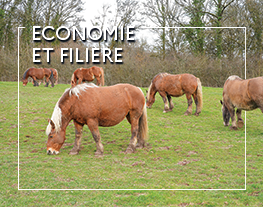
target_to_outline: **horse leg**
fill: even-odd
[[[45,87],[48,87],[49,83],[49,77],[46,77],[46,83]]]
[[[129,145],[126,150],[125,153],[133,153],[135,150],[138,136],[139,124],[138,126],[139,122],[139,118],[134,118],[136,117],[131,118],[131,115],[129,115],[129,119],[127,118],[131,124],[131,135],[132,133],[131,139]]]
[[[164,104],[164,109],[163,113],[165,113],[169,111],[170,111],[169,108],[168,102],[166,97],[166,93],[164,92],[160,92],[159,90],[159,93],[163,100]]]
[[[80,149],[80,145],[82,136],[83,125],[78,123],[75,121],[74,120],[75,130],[75,141],[74,146],[70,152],[69,154],[71,155],[75,155],[79,153]]]
[[[97,76],[96,79],[97,80],[96,84],[99,86],[101,86],[101,80],[99,76]]]
[[[145,141],[139,137],[138,137],[137,141],[136,148],[143,148],[144,147]],[[131,124],[130,113],[128,113],[126,117],[129,123]]]
[[[186,94],[186,97],[188,102],[188,106],[187,111],[183,114],[186,115],[192,114],[192,106],[193,100],[192,102],[191,94]]]
[[[167,96],[169,103],[169,109],[171,112],[174,107],[171,96],[169,95],[167,95]]]
[[[98,123],[97,122],[93,120],[89,120],[87,124],[89,128],[96,143],[96,147],[97,149],[95,153],[95,155],[103,155],[103,153],[104,149],[102,144],[101,142],[101,138],[98,127]]]
[[[32,78],[34,83],[34,86],[39,86],[38,81],[37,83],[36,77],[33,76]]]
[[[242,128],[244,126],[244,122],[241,116],[242,109],[241,111],[241,109],[237,109],[236,113],[238,120],[238,124],[237,124],[239,128]]]
[[[234,107],[229,106],[228,108],[232,122],[232,126],[230,126],[230,129],[233,130],[237,130],[237,126],[236,122],[235,111]]]
[[[193,93],[195,94],[192,94],[194,100],[196,105],[196,111],[194,115],[199,116],[199,115],[201,112],[200,105],[198,101],[197,94]]]
[[[78,80],[78,84],[81,84],[82,83],[82,79],[80,77]]]

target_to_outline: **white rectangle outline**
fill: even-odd
[[[213,191],[217,190],[220,191],[224,191],[226,190],[231,191],[246,190],[246,140],[246,110],[245,113],[245,188],[243,189],[20,189],[19,186],[19,126],[20,128],[19,121],[19,71],[19,29],[26,28],[24,27],[18,27],[18,190],[33,190],[54,191],[54,190],[69,191],[78,190],[85,191],[83,190],[92,191],[96,190],[101,191],[112,191],[110,190],[117,191],[143,191],[141,190],[148,191],[176,191],[174,190],[183,191]],[[179,28],[188,29],[220,29],[218,28],[225,29],[231,28],[234,29],[245,29],[245,78],[246,80],[246,27],[143,27],[139,29],[181,29]]]

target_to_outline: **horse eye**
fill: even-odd
[[[53,138],[52,134],[50,137],[51,138]]]

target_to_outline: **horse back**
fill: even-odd
[[[44,77],[44,72],[43,68],[30,68],[28,71],[28,75],[32,77],[36,77],[36,79],[43,79]]]
[[[262,111],[263,107],[263,77],[259,77],[251,79],[250,78],[248,85],[248,93],[252,101],[253,100],[257,105],[257,107],[261,108]]]
[[[158,91],[163,91],[172,96],[177,97],[181,96],[186,93],[188,93],[192,94],[196,91],[197,87],[197,79],[194,75],[188,74],[180,74],[176,75],[168,74],[164,74],[166,75],[159,76],[155,82],[155,86]]]
[[[92,71],[91,68],[78,68],[74,73],[75,77],[78,79],[86,80],[87,81],[92,81],[94,80],[94,76]]]
[[[240,79],[235,79],[233,80],[229,79],[225,82],[223,92],[223,101],[231,106],[233,106],[239,109],[246,110],[252,110],[256,108],[256,105],[253,99],[252,94],[253,91],[251,91],[251,79],[244,80]]]
[[[127,84],[117,84],[117,85],[106,87],[99,87],[87,88],[82,94],[79,98],[75,98],[75,102],[74,113],[74,119],[81,123],[87,123],[88,120],[92,119],[99,123],[99,126],[113,126],[117,124],[125,118],[130,111],[142,111],[145,101],[144,95],[140,89],[134,86]],[[138,117],[142,116],[138,112]]]

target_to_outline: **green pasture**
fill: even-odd
[[[255,110],[247,113],[247,140],[245,144],[245,127],[236,131],[230,131],[229,127],[224,127],[221,112],[220,100],[222,96],[222,88],[213,88],[203,87],[203,110],[199,117],[193,115],[187,116],[183,115],[187,107],[186,97],[172,98],[175,105],[174,111],[167,113],[163,113],[163,103],[161,98],[158,94],[152,108],[147,110],[149,130],[149,137],[145,149],[138,149],[134,154],[125,154],[124,152],[128,145],[131,134],[129,123],[125,120],[116,126],[109,128],[100,128],[104,152],[103,156],[94,156],[96,148],[95,143],[87,126],[83,127],[82,148],[79,154],[74,156],[68,154],[73,146],[75,135],[74,124],[71,122],[67,129],[65,142],[59,155],[50,156],[46,154],[46,140],[45,129],[52,114],[55,104],[69,85],[59,84],[53,88],[35,87],[30,83],[24,88],[20,82],[19,101],[19,126],[18,122],[18,88],[16,82],[0,82],[0,119],[1,151],[0,173],[1,183],[0,206],[200,206],[263,206],[263,178],[262,174],[263,166],[263,130],[262,114],[260,110]],[[18,190],[18,149],[19,151],[19,188],[28,190]],[[89,189],[88,191],[77,190],[72,189]],[[65,189],[63,191],[50,189]],[[120,189],[107,191],[106,189]],[[19,129],[19,143],[18,140],[18,127]],[[245,145],[247,154],[245,158]],[[247,175],[245,179],[245,166]],[[49,189],[44,191],[40,189]]]

